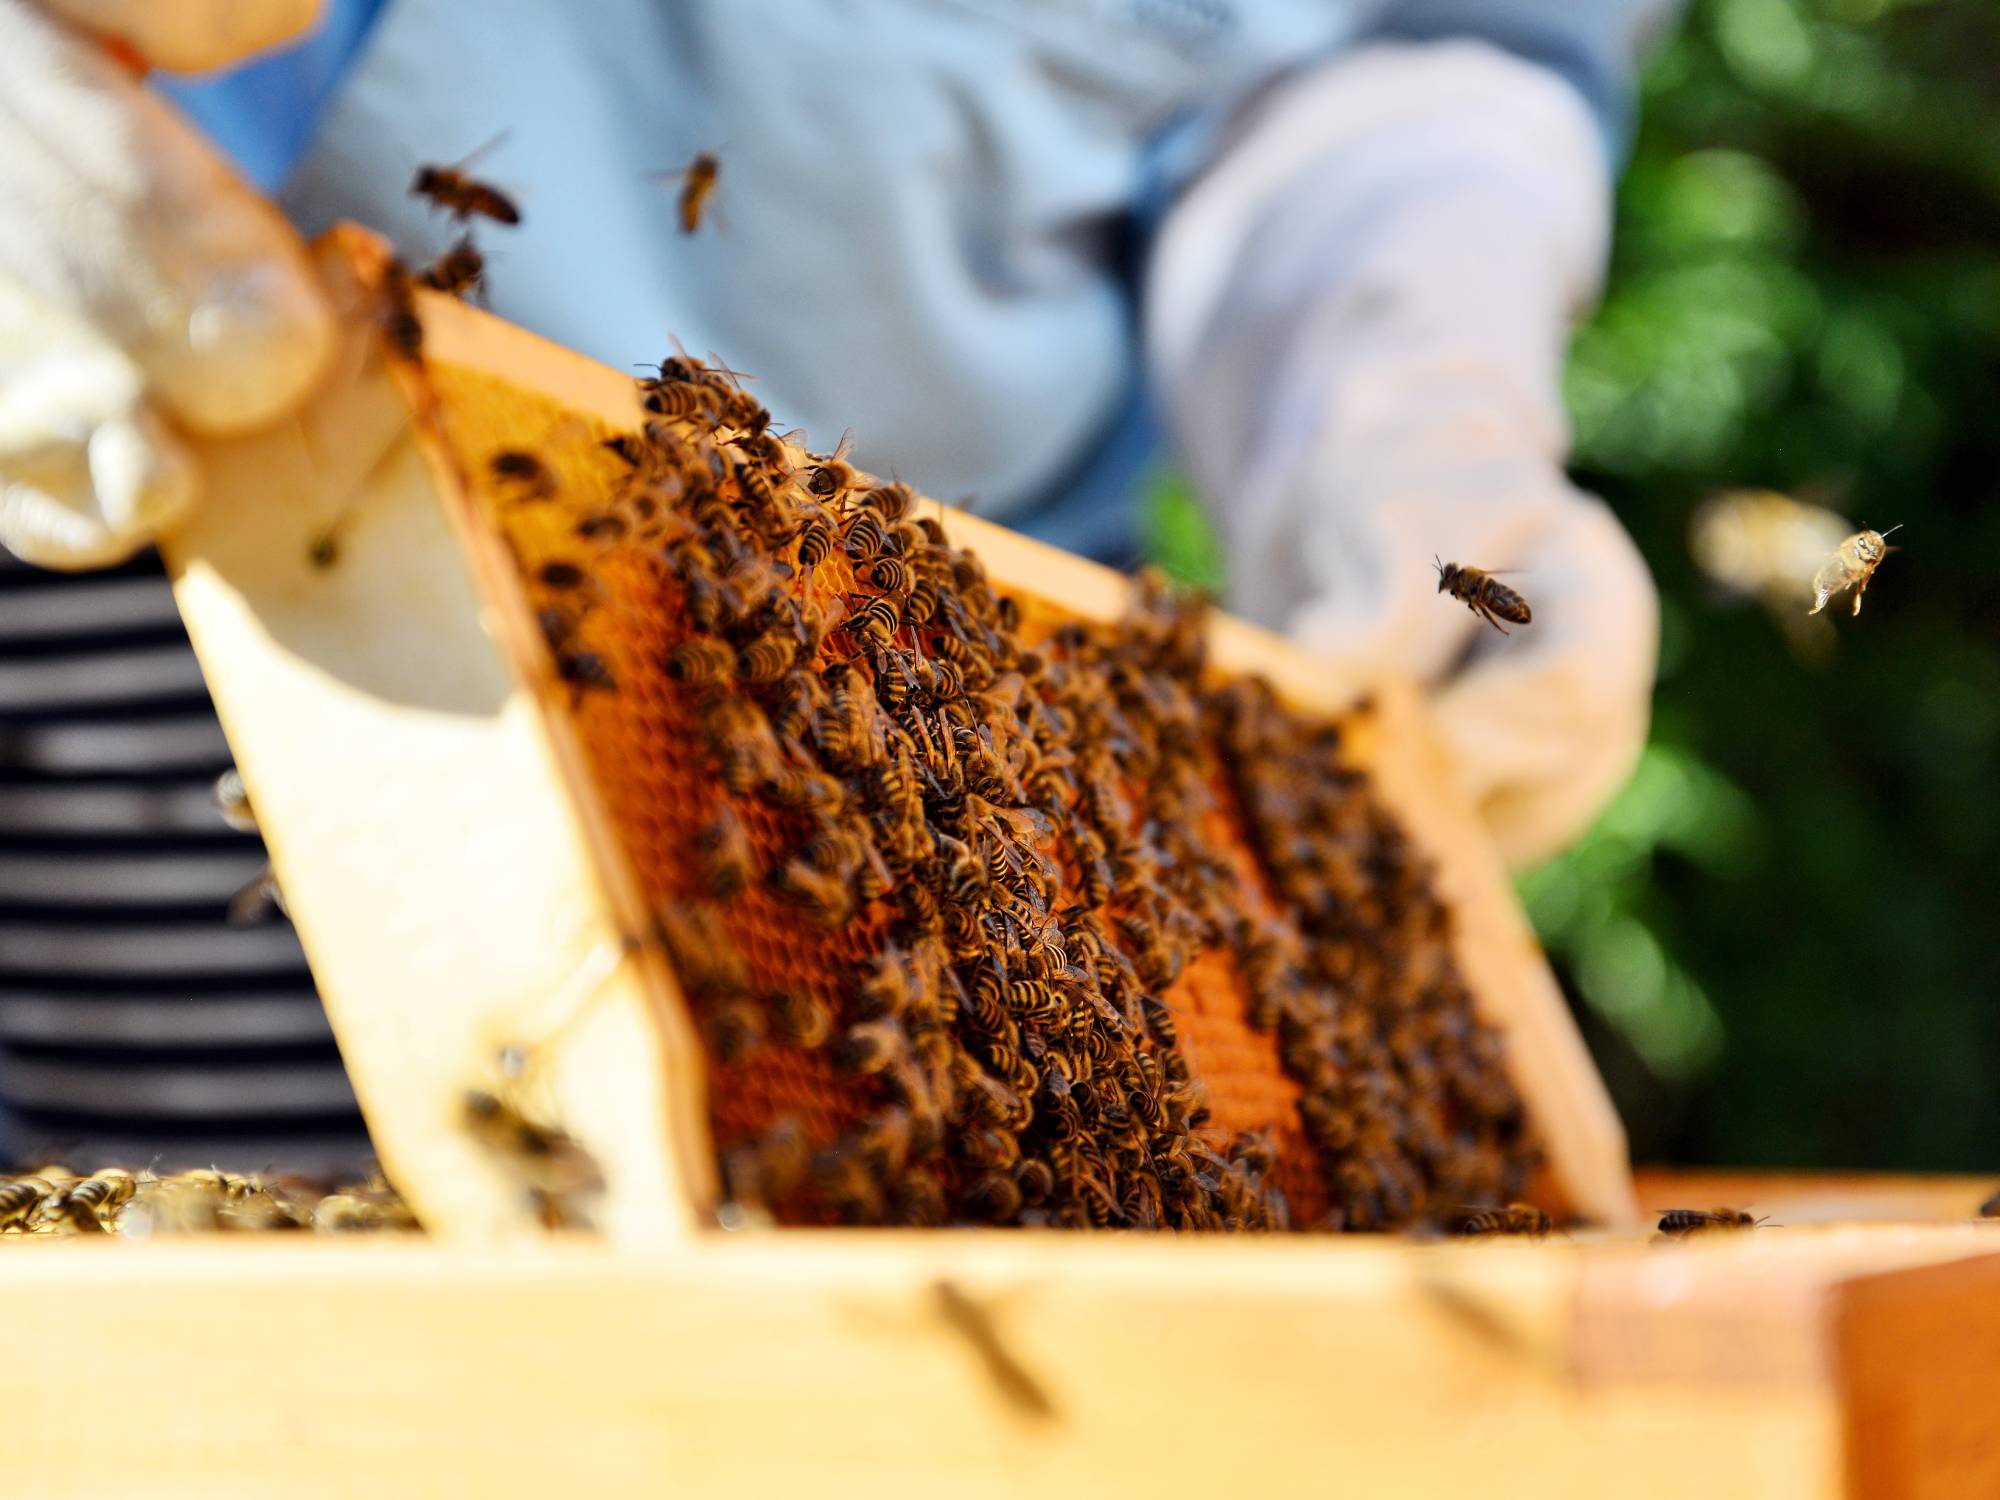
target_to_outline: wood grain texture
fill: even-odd
[[[1994,1389],[1906,1378],[1948,1341],[1986,1334],[2000,1295],[1988,1234],[1889,1226],[1760,1234],[1656,1248],[1628,1235],[1530,1246],[1351,1240],[1195,1241],[1123,1236],[794,1232],[714,1238],[645,1256],[587,1247],[490,1252],[416,1244],[241,1241],[151,1246],[10,1243],[0,1261],[0,1317],[33,1357],[0,1367],[0,1403],[14,1488],[40,1496],[99,1494],[111,1474],[149,1495],[549,1494],[638,1482],[677,1493],[1066,1494],[1296,1491],[1419,1496],[1820,1497],[1842,1495],[1845,1392],[1894,1414],[1913,1473],[1965,1473],[1954,1435],[1995,1410]],[[1829,1330],[1837,1307],[1844,1344],[1866,1356],[1875,1388],[1835,1377]],[[1935,1486],[1854,1493],[1976,1496]],[[144,1422],[103,1424],[105,1410],[144,1412]],[[1589,1355],[1624,1335],[1615,1366]]]
[[[248,1235],[146,1245],[80,1240],[0,1240],[0,1318],[19,1357],[0,1363],[0,1432],[11,1493],[41,1497],[476,1495],[490,1500],[623,1489],[690,1497],[807,1493],[897,1497],[1307,1493],[1510,1500],[1968,1500],[1993,1494],[1990,1440],[2000,1416],[2000,1231],[1964,1223],[1767,1230],[1678,1245],[1608,1232],[1531,1244],[1323,1238],[793,1231],[704,1237],[649,1253],[581,1243],[508,1247]]]
[[[1846,1283],[1835,1293],[1832,1335],[1842,1407],[1850,1500],[1957,1500],[2000,1495],[2000,1253],[1921,1272],[1898,1268]],[[2000,1252],[2000,1224],[1989,1225],[1983,1238]]]
[[[379,241],[340,230],[324,255],[356,313],[343,371],[300,428],[213,449],[211,502],[170,548],[184,610],[382,1154],[427,1220],[455,1232],[490,1233],[520,1217],[512,1196],[449,1126],[448,1104],[503,1042],[560,1023],[593,973],[609,973],[548,1071],[551,1101],[589,1144],[612,1157],[614,1232],[656,1236],[687,1232],[712,1200],[699,1053],[572,728],[558,706],[515,569],[471,503],[458,457],[534,436],[508,431],[505,410],[456,410],[426,374],[459,369],[563,405],[583,422],[629,426],[636,413],[631,379],[445,297],[423,295],[424,366],[372,355],[364,286],[382,265]],[[1484,833],[1458,794],[1408,685],[1337,680],[1318,660],[1240,621],[1216,619],[1213,654],[1219,671],[1260,673],[1303,711],[1339,712],[1365,690],[1377,704],[1362,752],[1386,800],[1427,854],[1458,917],[1458,960],[1487,1017],[1507,1033],[1514,1076],[1548,1148],[1561,1196],[1593,1220],[1633,1222],[1622,1131]],[[953,510],[941,518],[953,541],[977,551],[1000,586],[1105,621],[1126,611],[1130,587],[1119,575]],[[328,571],[304,561],[310,536],[336,518],[341,560]],[[674,1207],[637,1205],[666,1193]]]

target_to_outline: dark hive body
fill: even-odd
[[[1255,681],[1221,679],[1206,669],[1202,612],[1149,585],[1118,625],[1082,623],[1047,601],[1005,597],[937,525],[935,506],[771,438],[767,416],[726,373],[674,358],[642,386],[650,416],[641,433],[592,432],[553,411],[528,483],[518,455],[460,455],[512,548],[549,652],[550,693],[574,719],[705,1042],[712,1130],[732,1213],[799,1223],[999,1224],[1240,1229],[1397,1227],[1516,1197],[1537,1163],[1495,1034],[1474,1018],[1428,869],[1343,755],[1340,726],[1300,720]],[[478,377],[451,370],[452,406],[478,400]]]

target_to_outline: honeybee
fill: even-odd
[[[711,1049],[718,1061],[726,1065],[737,1063],[766,1040],[768,1031],[764,1009],[747,997],[735,997],[708,1004],[704,1018],[704,1027]]]
[[[866,598],[845,623],[847,628],[866,639],[882,643],[892,640],[901,623],[900,615],[894,600],[883,594]]]
[[[806,990],[794,988],[773,991],[765,1000],[779,1038],[798,1047],[815,1049],[829,1042],[834,1028],[834,1018],[829,1008]]]
[[[854,433],[850,428],[843,435],[833,454],[822,458],[808,473],[806,483],[809,490],[823,501],[835,504],[856,482],[856,471],[848,460],[854,441]],[[881,528],[878,520],[874,527],[879,538]]]
[[[704,152],[696,155],[687,166],[674,172],[656,174],[656,180],[681,179],[681,188],[677,202],[680,232],[685,236],[693,235],[699,228],[705,211],[719,184],[720,162],[714,153]]]
[[[725,682],[735,673],[738,657],[723,642],[710,639],[693,639],[683,643],[670,653],[666,665],[667,674],[676,681],[692,686]]]
[[[603,1176],[590,1154],[562,1130],[531,1121],[512,1102],[484,1089],[467,1089],[461,1099],[461,1117],[467,1131],[494,1154],[523,1187],[546,1228],[590,1227],[585,1200],[603,1189]]]
[[[391,260],[384,271],[381,286],[383,308],[380,316],[383,332],[392,350],[407,362],[421,362],[423,349],[423,326],[415,305],[414,281],[408,268],[399,260]]]
[[[564,651],[556,657],[557,675],[572,688],[572,707],[580,704],[585,694],[591,691],[616,692],[617,681],[604,661],[593,653],[581,651]]]
[[[728,899],[738,894],[757,876],[757,866],[749,836],[741,820],[732,809],[724,807],[715,819],[698,834],[697,844],[702,856],[705,883],[710,893],[718,899]]]
[[[239,770],[233,765],[218,776],[211,790],[211,802],[223,822],[236,832],[255,833],[259,827],[244,781]]]
[[[482,283],[484,266],[483,258],[469,233],[457,240],[429,267],[417,276],[420,285],[440,291],[448,295],[461,296],[480,287]]]
[[[930,623],[936,615],[940,604],[940,596],[937,586],[927,579],[920,578],[911,584],[904,606],[906,620],[919,625]]]
[[[331,568],[338,563],[340,552],[338,532],[336,526],[330,526],[310,539],[307,552],[307,560],[315,568],[323,571]]]
[[[899,482],[873,487],[860,496],[860,503],[868,506],[878,512],[885,521],[902,520],[914,503],[914,496],[909,487]]]
[[[283,891],[276,877],[272,864],[267,860],[253,876],[229,896],[225,906],[225,922],[231,926],[248,926],[264,921],[272,911],[288,917],[289,911]]]
[[[899,558],[884,555],[875,557],[869,565],[867,571],[868,581],[877,588],[891,594],[902,594],[908,592],[914,582],[908,563]]]
[[[497,480],[509,482],[517,487],[514,499],[524,503],[541,502],[553,498],[556,492],[555,478],[535,454],[520,450],[503,450],[493,454],[489,462],[490,469]]]
[[[1531,607],[1518,592],[1498,582],[1491,573],[1466,565],[1442,562],[1434,557],[1438,573],[1437,592],[1450,594],[1503,634],[1509,634],[1499,622],[1503,619],[1522,626],[1532,621]]]
[[[1885,537],[1902,528],[1900,523],[1883,533],[1865,529],[1846,538],[1816,572],[1812,582],[1815,602],[1808,615],[1816,615],[1823,609],[1832,595],[1850,587],[1854,588],[1852,615],[1858,617],[1866,589],[1875,571],[1889,551],[1897,550],[1886,543]]]
[[[1721,1207],[1710,1210],[1670,1209],[1662,1213],[1656,1228],[1663,1234],[1682,1235],[1713,1228],[1750,1228],[1763,1223],[1766,1219],[1756,1218],[1744,1211],[1726,1207]]]
[[[797,652],[797,642],[781,632],[770,632],[749,643],[738,653],[736,667],[739,676],[746,682],[757,683],[772,682],[787,674],[793,666]]]
[[[106,1233],[104,1218],[132,1196],[133,1180],[129,1173],[114,1176],[98,1176],[71,1183],[46,1200],[44,1211],[45,1217],[64,1220],[77,1230],[87,1234]]]
[[[1529,1204],[1511,1203],[1502,1208],[1473,1211],[1460,1216],[1456,1226],[1460,1234],[1470,1236],[1495,1235],[1520,1235],[1538,1239],[1545,1237],[1553,1226],[1549,1215]]]
[[[886,535],[881,522],[873,511],[862,510],[852,513],[846,525],[842,539],[844,550],[858,562],[874,558],[884,548]]]
[[[807,518],[801,525],[798,532],[798,565],[802,572],[809,572],[823,562],[832,549],[834,534],[832,526],[822,513]]]
[[[673,421],[704,421],[713,424],[720,415],[720,398],[712,387],[690,381],[663,380],[656,382],[640,382],[645,391],[641,403],[647,411]]]
[[[322,1196],[314,1205],[311,1215],[312,1227],[326,1232],[408,1231],[420,1228],[413,1212],[395,1193],[357,1189],[349,1189]]]
[[[876,1021],[859,1022],[847,1028],[840,1051],[840,1059],[844,1067],[854,1072],[866,1074],[880,1073],[907,1054],[907,1040],[900,1024],[893,1019],[885,1018]]]
[[[848,921],[854,913],[855,894],[846,876],[817,869],[802,858],[787,863],[776,875],[776,884],[781,891],[804,907],[827,926],[838,926]]]
[[[55,1184],[37,1174],[12,1178],[0,1184],[0,1230],[26,1225],[44,1202],[54,1197],[59,1191]]]
[[[505,225],[517,225],[522,221],[519,209],[509,197],[490,185],[468,175],[465,169],[481,156],[498,146],[505,138],[505,131],[450,166],[421,165],[411,184],[411,193],[429,199],[433,205],[461,222],[475,216],[483,216]]]

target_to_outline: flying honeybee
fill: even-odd
[[[509,197],[491,185],[469,176],[465,170],[476,159],[501,143],[505,136],[504,131],[455,164],[444,166],[431,164],[420,166],[413,179],[410,191],[429,200],[459,222],[479,215],[509,226],[521,223],[520,210]]]
[[[1813,578],[1815,602],[1808,615],[1816,615],[1823,609],[1832,595],[1850,587],[1854,588],[1852,614],[1858,617],[1866,589],[1877,567],[1892,548],[1885,541],[1886,536],[1902,528],[1900,523],[1885,532],[1864,530],[1847,537],[1819,568]]]
[[[1437,592],[1448,593],[1503,634],[1509,633],[1499,622],[1503,619],[1519,625],[1531,624],[1532,616],[1529,604],[1518,592],[1498,582],[1491,573],[1468,565],[1446,563],[1434,558],[1438,572]]]
[[[702,152],[694,157],[687,166],[676,171],[656,174],[656,180],[680,179],[681,187],[677,202],[680,232],[684,235],[692,235],[699,229],[705,211],[719,184],[720,160],[713,152]]]
[[[1710,1210],[1672,1209],[1663,1211],[1657,1225],[1659,1232],[1672,1235],[1683,1235],[1711,1228],[1750,1228],[1765,1222],[1742,1210],[1722,1207]]]

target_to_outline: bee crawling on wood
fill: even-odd
[[[1496,581],[1492,573],[1460,563],[1446,563],[1434,557],[1438,573],[1437,592],[1450,594],[1503,634],[1509,633],[1499,622],[1503,619],[1518,625],[1531,624],[1532,614],[1529,604],[1517,591]]]
[[[1539,1239],[1546,1237],[1553,1225],[1547,1213],[1531,1205],[1520,1203],[1511,1203],[1499,1208],[1468,1211],[1459,1217],[1455,1226],[1458,1233],[1465,1236],[1516,1235]]]
[[[474,244],[471,234],[467,233],[454,242],[433,264],[415,278],[420,285],[456,296],[483,290],[484,258]]]
[[[560,1128],[531,1120],[510,1098],[474,1087],[463,1092],[460,1115],[466,1132],[484,1146],[523,1190],[544,1228],[592,1228],[591,1200],[603,1190],[605,1180],[590,1153]]]
[[[1865,529],[1846,538],[1818,569],[1812,582],[1816,600],[1808,615],[1816,615],[1823,609],[1832,595],[1850,587],[1854,588],[1852,615],[1858,617],[1866,590],[1876,569],[1890,551],[1897,550],[1886,543],[1885,537],[1902,528],[1900,523],[1883,533]]]
[[[536,503],[552,499],[557,491],[555,477],[538,456],[525,450],[499,450],[489,460],[490,471],[496,480],[506,482],[517,489],[513,499],[523,503]]]
[[[556,654],[557,676],[571,687],[571,707],[578,707],[586,693],[593,691],[617,692],[617,681],[602,658],[592,652],[563,650]]]
[[[381,286],[382,306],[379,315],[383,333],[395,354],[406,361],[416,364],[422,360],[424,329],[415,304],[415,279],[409,269],[399,260],[392,260],[384,270]]]
[[[505,131],[450,166],[422,165],[413,177],[410,192],[431,200],[432,204],[460,222],[479,215],[510,226],[521,223],[520,211],[511,198],[492,186],[468,175],[465,169],[475,160],[505,140]]]
[[[1748,1229],[1765,1223],[1768,1218],[1756,1218],[1742,1210],[1724,1207],[1709,1210],[1671,1209],[1662,1212],[1657,1227],[1660,1232],[1671,1235],[1684,1235],[1715,1228]]]

